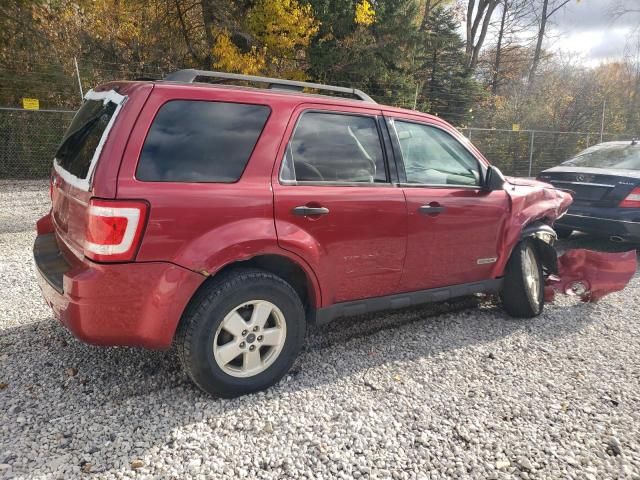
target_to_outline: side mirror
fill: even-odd
[[[485,181],[483,186],[483,190],[488,191],[493,191],[502,190],[506,181],[501,171],[495,166],[492,165],[488,167],[485,177]]]

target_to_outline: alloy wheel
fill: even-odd
[[[540,273],[537,260],[533,248],[529,247],[524,250],[523,267],[524,279],[526,287],[528,290],[532,300],[536,305],[539,301],[540,291]]]
[[[219,326],[214,337],[213,348],[214,357],[219,367],[226,373],[234,377],[246,378],[260,374],[273,364],[281,352],[286,340],[286,322],[282,311],[273,303],[263,300],[253,300],[239,305],[227,314]]]

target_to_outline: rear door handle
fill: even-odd
[[[438,215],[444,211],[446,207],[440,206],[439,204],[437,205],[424,205],[419,207],[418,210],[421,213],[427,215]]]
[[[293,209],[293,214],[297,216],[308,216],[325,215],[329,213],[329,209],[324,207],[316,207],[298,206]]]

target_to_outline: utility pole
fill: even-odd
[[[74,57],[74,62],[77,78],[79,88],[81,97],[81,103],[84,99],[84,96],[82,87],[80,75],[77,60],[75,56]]]
[[[605,119],[606,103],[606,98],[603,102],[603,106],[601,124],[600,139],[600,143],[604,142],[603,141],[603,136]]]

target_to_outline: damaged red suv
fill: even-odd
[[[224,396],[234,396],[263,389],[277,382],[290,368],[302,345],[307,324],[327,322],[338,317],[403,307],[477,293],[499,293],[504,310],[516,317],[536,317],[543,309],[545,276],[557,271],[552,223],[568,209],[572,196],[543,183],[523,180],[509,183],[460,133],[436,116],[379,105],[357,89],[184,69],[158,81],[112,82],[90,91],[57,150],[51,180],[52,211],[38,222],[34,253],[44,297],[62,323],[80,340],[99,345],[127,345],[166,350],[174,343],[187,373],[202,390]]]

